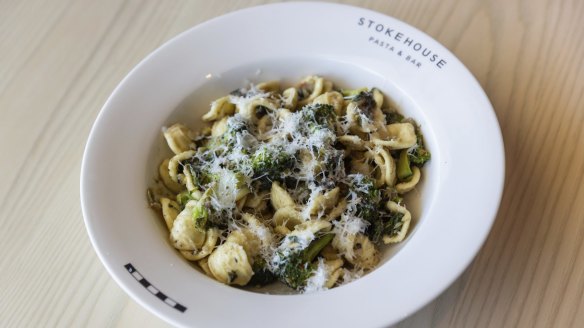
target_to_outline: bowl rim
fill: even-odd
[[[493,137],[491,141],[499,153],[494,155],[499,161],[493,164],[497,169],[497,177],[493,179],[494,193],[491,197],[495,200],[496,205],[485,216],[491,218],[485,222],[480,235],[476,235],[476,242],[468,248],[466,254],[473,254],[460,260],[454,274],[450,275],[441,282],[439,288],[434,288],[429,295],[416,302],[416,306],[411,307],[395,316],[393,323],[404,318],[418,310],[433,300],[445,290],[460,276],[473,260],[484,243],[494,223],[503,193],[505,173],[505,156],[503,140],[501,130],[498,124],[495,112],[486,94],[476,79],[463,63],[445,47],[423,32],[404,22],[384,14],[367,9],[348,5],[316,2],[287,2],[250,7],[235,11],[219,16],[190,28],[168,40],[138,63],[121,81],[112,92],[102,107],[91,129],[83,155],[83,159],[81,167],[80,192],[82,209],[85,225],[92,244],[98,256],[108,272],[121,288],[142,306],[163,319],[175,325],[180,326],[184,323],[162,312],[152,303],[145,300],[143,296],[139,295],[134,287],[130,287],[108,263],[106,255],[101,250],[99,241],[92,228],[93,223],[88,212],[88,191],[89,185],[87,179],[87,159],[91,150],[91,144],[94,142],[104,116],[124,85],[153,58],[188,35],[212,24],[229,20],[233,17],[252,14],[257,11],[266,8],[296,10],[305,8],[312,10],[316,8],[332,10],[342,8],[363,13],[375,17],[383,17],[400,22],[401,26],[434,42],[433,46],[437,48],[450,59],[448,64],[463,67],[462,73],[466,81],[472,83],[469,87],[474,88],[477,93],[481,95],[480,101],[488,106],[486,115],[497,124],[495,129],[491,131]]]

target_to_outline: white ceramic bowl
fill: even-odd
[[[499,126],[489,101],[472,75],[449,51],[427,35],[396,19],[374,12],[349,6],[319,3],[286,3],[250,8],[217,18],[188,30],[165,44],[146,58],[119,84],[102,109],[92,129],[83,159],[81,179],[81,199],[87,230],[98,255],[111,275],[126,292],[142,305],[170,323],[181,326],[367,327],[385,326],[399,321],[436,297],[456,279],[472,260],[486,238],[497,212],[504,180],[504,152]],[[375,86],[381,89],[405,115],[413,117],[421,124],[433,160],[425,167],[425,177],[412,206],[416,221],[406,241],[385,251],[381,265],[365,277],[339,288],[309,295],[270,295],[246,291],[217,283],[198,271],[171,247],[165,225],[147,205],[145,191],[156,172],[156,166],[166,150],[160,134],[162,126],[178,121],[187,122],[194,128],[212,100],[240,86],[247,80],[255,82],[277,78],[290,82],[309,74],[320,74],[345,87]],[[190,112],[176,108],[193,91],[200,111]]]

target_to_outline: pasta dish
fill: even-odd
[[[271,81],[239,89],[212,102],[210,109],[202,118],[209,125],[196,133],[180,122],[162,130],[173,156],[160,163],[158,180],[162,188],[148,190],[149,205],[160,212],[169,231],[171,244],[188,260],[196,262],[207,275],[225,284],[243,286],[261,286],[279,281],[300,292],[314,292],[345,284],[360,277],[375,267],[380,260],[380,245],[401,242],[406,236],[413,218],[402,197],[415,188],[421,178],[421,169],[430,158],[419,127],[414,120],[402,116],[396,110],[384,105],[384,95],[376,88],[344,90],[338,88],[330,81],[318,76],[307,76],[294,87],[282,88],[279,82]]]

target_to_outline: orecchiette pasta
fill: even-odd
[[[197,201],[189,201],[184,208],[178,215],[173,222],[171,233],[171,240],[175,248],[179,249],[179,250],[194,251],[201,249],[206,239],[206,231],[197,227],[193,218],[193,208],[197,206]]]
[[[302,214],[293,208],[291,207],[285,207],[279,209],[274,213],[273,217],[273,221],[275,226],[284,226],[289,229],[293,229],[297,225],[304,222]]]
[[[244,248],[240,245],[231,241],[227,241],[216,248],[214,252],[209,256],[208,265],[211,272],[218,281],[228,284],[246,285],[250,280],[254,273]]]
[[[417,139],[414,126],[410,123],[395,123],[386,126],[386,133],[384,138],[378,138],[376,137],[372,139],[372,143],[379,146],[387,147],[390,149],[403,149],[412,147],[416,145]]]
[[[385,244],[401,242],[404,239],[409,227],[411,219],[411,215],[409,211],[405,207],[400,205],[397,203],[392,201],[388,201],[386,205],[387,209],[391,212],[396,213],[401,215],[401,219],[397,222],[400,224],[395,227],[398,231],[391,235],[386,235],[382,238]]]
[[[386,185],[390,187],[394,185],[396,178],[396,166],[394,160],[384,148],[380,147],[377,147],[373,150],[374,154],[374,160],[378,167],[380,171],[380,181]]]
[[[322,77],[314,76],[310,76],[301,81],[299,85],[296,89],[298,90],[299,94],[302,94],[303,98],[298,100],[298,105],[302,106],[306,105],[310,103],[317,97],[323,93],[325,89],[324,80]]]
[[[218,99],[214,101],[211,105],[211,109],[205,115],[201,116],[204,121],[213,121],[222,118],[226,116],[232,115],[235,110],[235,105],[229,101],[229,97],[227,96]]]
[[[192,139],[192,133],[187,127],[182,124],[175,124],[170,127],[164,130],[163,134],[167,142],[169,147],[175,154],[179,154],[186,151],[190,149],[195,145]]]
[[[401,194],[404,194],[414,189],[415,187],[418,183],[421,177],[421,172],[419,168],[417,167],[413,167],[412,170],[413,174],[409,181],[405,181],[400,183],[395,186],[396,191]]]
[[[161,164],[159,167],[159,176],[164,186],[174,193],[179,193],[184,187],[179,183],[171,178],[169,171],[169,165],[170,159],[165,159]]]
[[[160,197],[160,202],[162,209],[162,213],[163,217],[168,229],[171,230],[174,222],[179,213],[180,209],[180,206],[174,201],[164,197],[162,197],[161,199]]]
[[[205,241],[200,250],[197,249],[193,250],[180,250],[181,254],[187,259],[192,261],[196,261],[206,257],[211,254],[215,247],[220,236],[219,230],[215,228],[212,228],[207,230],[205,238]]]
[[[175,182],[179,182],[179,174],[183,174],[179,171],[182,167],[181,165],[181,161],[190,159],[195,153],[195,151],[190,150],[192,151],[186,151],[182,153],[180,153],[174,156],[169,160],[168,165],[168,173],[171,180]]]
[[[343,110],[344,108],[344,102],[343,95],[338,92],[334,91],[332,92],[327,92],[315,98],[312,102],[314,104],[325,104],[333,106],[336,114],[340,116],[344,114]]]
[[[377,88],[341,89],[321,76],[308,76],[293,87],[286,87],[275,81],[260,83],[247,89],[241,88],[212,102],[210,109],[201,119],[209,124],[196,135],[185,125],[180,122],[162,130],[172,154],[159,165],[160,194],[149,192],[149,204],[161,213],[169,234],[170,242],[182,257],[197,264],[206,275],[225,284],[245,286],[265,285],[277,280],[299,291],[314,292],[342,285],[371,270],[379,264],[381,244],[397,243],[405,239],[412,219],[410,211],[406,209],[402,196],[419,186],[422,175],[422,167],[431,157],[424,145],[420,130],[416,123],[385,107],[384,94]]]
[[[295,207],[296,205],[294,201],[288,192],[283,188],[282,188],[278,182],[273,182],[271,188],[270,199],[272,206],[276,211],[282,208],[290,207],[291,208]]]

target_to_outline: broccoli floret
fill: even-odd
[[[192,216],[193,220],[195,221],[195,225],[198,230],[204,231],[212,227],[223,229],[227,227],[227,215],[225,215],[225,211],[218,210],[212,206],[211,196],[214,192],[213,188],[209,188],[195,203],[191,208]]]
[[[231,117],[227,120],[227,129],[225,133],[219,137],[222,143],[231,146],[235,145],[237,141],[238,136],[244,133],[249,131],[249,127],[244,119],[241,116],[238,115]]]
[[[274,273],[276,274],[280,281],[297,290],[303,288],[308,280],[312,275],[316,267],[312,262],[324,247],[331,242],[334,237],[334,234],[327,234],[315,240],[307,247],[303,250],[298,251],[286,256],[281,253],[276,254],[280,259],[279,264]],[[294,236],[289,236],[285,238],[297,238]]]
[[[383,228],[384,222],[381,214],[383,211],[381,199],[381,190],[375,187],[372,180],[359,174],[354,175],[349,175],[349,190],[358,197],[359,201],[356,205],[356,211],[355,215],[370,223],[365,232],[371,240],[371,241],[375,243],[379,242],[383,233]]]
[[[262,257],[256,257],[253,264],[252,269],[254,273],[251,279],[248,284],[255,286],[263,286],[271,283],[276,280],[276,276],[268,269],[267,263]]]
[[[409,151],[408,154],[409,161],[415,166],[422,167],[425,163],[431,159],[431,154],[424,146],[423,136],[418,128],[416,128],[417,142],[417,147],[413,148],[413,150]]]
[[[202,231],[204,231],[208,228],[209,210],[208,210],[204,201],[198,201],[194,207],[192,209],[192,217],[195,222],[195,224],[196,228]]]
[[[373,243],[378,243],[384,235],[388,235],[393,236],[399,232],[403,223],[401,221],[403,214],[399,213],[388,212],[384,209],[379,209],[378,215],[378,219],[372,222],[372,223],[368,228],[368,236]]]
[[[178,194],[177,193],[176,199],[181,208],[185,208],[184,207],[188,201],[192,200],[193,198],[190,193],[189,191],[184,191]]]
[[[379,207],[379,203],[381,199],[381,191],[375,187],[372,180],[360,174],[348,175],[349,181],[349,188],[351,192],[355,194],[360,200],[356,207],[357,207],[357,211],[356,215],[370,222],[375,220],[377,216],[377,208]]]
[[[372,92],[366,91],[362,91],[352,99],[352,102],[356,103],[357,107],[362,111],[369,117],[371,115],[371,111],[376,107],[376,103]]]
[[[410,162],[417,166],[422,167],[425,163],[431,159],[431,155],[429,151],[422,147],[419,147],[415,149],[409,154],[409,158]]]
[[[302,120],[304,121],[309,128],[308,132],[312,132],[317,129],[322,128],[333,129],[335,121],[336,115],[333,105],[323,104],[311,104],[303,107],[301,113]]]
[[[282,173],[293,165],[294,159],[291,155],[287,153],[281,148],[272,149],[265,147],[263,147],[254,154],[251,159],[251,166],[254,173],[254,178],[259,179],[262,183],[271,183],[271,181],[278,180],[282,177]]]

